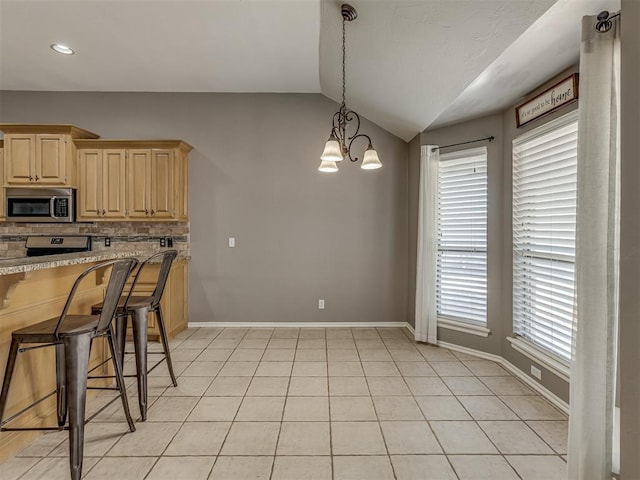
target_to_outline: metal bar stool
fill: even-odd
[[[122,364],[124,360],[127,325],[127,320],[131,317],[134,345],[134,350],[136,365],[136,372],[141,420],[145,421],[147,417],[147,377],[149,373],[164,361],[166,361],[173,386],[177,386],[177,381],[174,373],[163,315],[160,303],[172,264],[178,253],[176,250],[170,250],[153,255],[146,259],[140,266],[136,274],[128,295],[121,297],[116,314],[116,333]],[[156,317],[163,351],[158,353],[164,356],[149,369],[147,360],[148,352],[148,325],[147,317],[149,312],[153,312]],[[161,265],[154,290],[151,296],[136,295],[135,291],[137,283],[148,265],[157,263],[160,258]],[[97,314],[103,310],[103,304],[97,304],[92,307],[92,313]]]
[[[0,431],[31,430],[59,430],[64,428],[68,411],[69,451],[71,479],[77,480],[81,479],[83,458],[85,424],[99,413],[94,414],[91,418],[85,419],[86,398],[89,358],[92,340],[98,337],[107,337],[116,374],[116,383],[119,394],[112,401],[120,397],[131,433],[136,430],[130,414],[120,359],[114,337],[112,323],[118,302],[128,278],[138,263],[137,259],[129,258],[104,262],[91,267],[83,272],[74,283],[60,317],[47,320],[12,332],[12,339],[0,397]],[[57,413],[58,427],[30,428],[6,428],[5,425],[44,399],[41,399],[7,419],[3,420],[9,389],[17,358],[17,353],[49,346],[56,346],[56,374],[57,390],[46,397],[57,394]],[[70,315],[68,312],[80,283],[91,273],[111,266],[111,273],[105,294],[104,307],[99,315]],[[42,344],[32,347],[20,348],[20,344]],[[110,403],[100,410],[104,410]]]

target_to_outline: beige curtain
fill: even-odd
[[[436,286],[437,224],[437,180],[439,156],[439,150],[433,145],[425,145],[421,149],[418,227],[416,283],[415,332],[415,340],[423,342],[437,344]]]
[[[575,355],[571,371],[568,476],[571,480],[611,480],[616,367],[618,304],[619,227],[620,101],[619,26],[618,19],[614,19],[611,31],[602,33],[595,30],[596,16],[583,17],[580,65],[576,245],[576,310],[577,334],[574,341]]]

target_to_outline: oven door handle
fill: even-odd
[[[50,199],[50,216],[56,219],[61,218],[55,215],[55,202],[58,197],[56,196],[52,196]]]

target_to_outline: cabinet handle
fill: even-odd
[[[29,176],[29,180],[32,181],[33,181],[33,177],[31,176]]]
[[[102,214],[104,217],[106,213],[104,209],[102,210]]]
[[[39,179],[39,178],[37,174],[36,173],[35,179],[36,183]]]
[[[155,212],[152,208],[151,213],[152,217],[155,213]]]
[[[147,209],[143,210],[145,211],[145,215],[149,215],[149,213]]]

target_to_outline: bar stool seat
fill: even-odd
[[[19,338],[22,343],[39,343],[56,342],[55,330],[59,321],[59,316],[48,320],[13,331],[11,336]],[[64,322],[59,331],[59,336],[79,335],[88,333],[95,330],[98,324],[98,318],[94,315],[67,315]]]
[[[117,315],[123,315],[127,314],[125,310],[125,303],[128,308],[126,310],[132,310],[136,308],[142,308],[146,306],[150,307],[153,303],[153,296],[130,296],[127,303],[127,298],[128,297],[124,296],[119,299],[117,310]],[[99,303],[92,306],[92,312],[100,312],[103,306],[103,303]]]
[[[151,256],[141,263],[136,274],[128,294],[122,296],[118,302],[116,314],[116,334],[122,365],[124,360],[127,327],[127,323],[130,318],[132,325],[136,366],[136,373],[141,420],[146,422],[147,414],[147,381],[148,373],[165,360],[173,386],[177,386],[177,381],[173,368],[164,320],[160,303],[172,264],[178,253],[176,250],[169,250]],[[148,326],[147,315],[151,312],[155,314],[161,342],[163,347],[162,358],[150,368],[148,368]],[[154,291],[152,295],[135,295],[136,286],[147,266],[159,262],[161,264]],[[103,308],[103,303],[92,305],[92,314],[99,314]]]
[[[130,414],[120,359],[115,341],[112,323],[118,302],[127,280],[138,262],[136,259],[131,258],[104,262],[90,267],[78,277],[73,286],[60,316],[53,318],[13,331],[11,343],[0,396],[0,431],[31,430],[50,430],[56,427],[30,428],[10,428],[4,426],[44,399],[39,400],[4,421],[4,414],[8,399],[11,382],[19,353],[33,349],[53,346],[55,350],[56,368],[56,392],[58,429],[64,428],[68,417],[70,473],[72,480],[80,480],[82,473],[86,403],[88,371],[91,346],[95,338],[103,337],[107,339],[115,372],[116,385],[119,395],[113,400],[120,398],[130,431],[135,431],[135,426]],[[99,315],[72,315],[68,314],[76,292],[83,279],[96,270],[110,268],[111,272],[105,293],[104,308]],[[21,344],[37,344],[34,346],[20,348]]]

